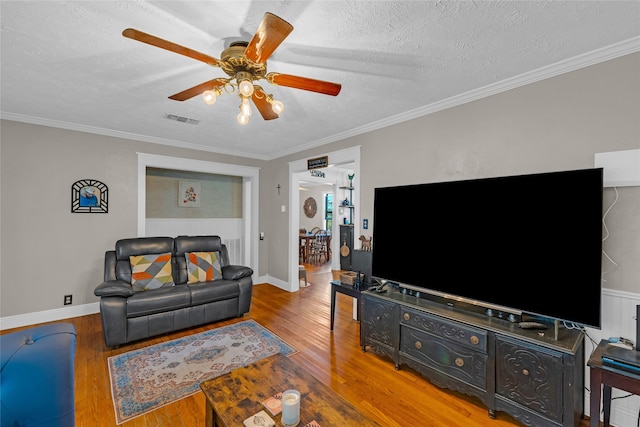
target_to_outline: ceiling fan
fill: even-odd
[[[256,32],[249,42],[241,41],[232,43],[227,49],[223,50],[219,59],[168,41],[132,28],[125,29],[122,34],[126,37],[183,55],[203,62],[211,66],[220,68],[230,77],[226,78],[216,78],[170,96],[169,98],[178,101],[184,101],[201,94],[205,103],[210,105],[214,104],[218,95],[237,92],[241,99],[240,110],[237,119],[240,124],[247,124],[251,114],[250,98],[265,120],[277,119],[284,108],[282,102],[276,100],[255,82],[262,78],[272,84],[335,96],[341,91],[341,84],[292,75],[271,72],[267,74],[267,60],[293,29],[292,25],[278,16],[266,12]]]

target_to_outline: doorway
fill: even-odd
[[[360,211],[358,207],[360,199],[360,145],[343,150],[328,153],[329,167],[320,170],[326,172],[321,182],[331,186],[335,210],[336,201],[344,198],[339,187],[348,185],[347,171],[355,174],[353,181],[353,203],[356,207],[353,213],[354,235],[359,235],[360,231],[359,226]],[[302,181],[307,181],[313,178],[318,182],[318,177],[311,177],[307,165],[307,159],[302,159],[289,163],[289,186],[292,190],[289,194],[289,222],[290,226],[289,235],[289,291],[294,292],[299,290],[298,270],[299,260],[299,241],[298,236],[300,225],[299,207],[302,203],[299,188]],[[334,255],[331,259],[331,270],[340,270],[339,249],[339,239],[331,239],[331,250]],[[332,235],[337,237],[339,232],[338,223],[339,216],[335,215],[332,224]]]
[[[310,247],[320,244],[310,237],[311,233],[315,234],[319,230],[332,236],[333,224],[333,205],[334,189],[332,183],[309,181],[303,176],[299,182],[300,201],[301,205],[298,207],[300,226],[300,232],[304,231],[308,235],[304,240],[300,238],[300,263],[313,264],[316,268],[329,263],[331,259],[328,255],[333,253],[328,247],[329,252],[324,256],[319,255],[306,258],[309,254]]]

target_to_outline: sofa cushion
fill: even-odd
[[[157,289],[163,287],[174,286],[172,271],[172,255],[169,251],[168,253],[139,255],[129,257],[131,266],[131,281],[134,291],[141,291],[153,289]]]
[[[221,279],[214,282],[209,282],[202,284],[197,284],[187,285],[191,291],[191,305],[197,305],[239,297],[240,289],[237,281],[230,281]]]
[[[128,318],[135,317],[152,315],[158,313],[168,312],[182,308],[189,307],[191,300],[191,296],[189,290],[186,285],[179,285],[170,287],[162,288],[147,292],[138,292],[128,298],[126,304],[126,314]]]
[[[184,254],[187,262],[188,280],[187,284],[199,283],[222,279],[222,273],[220,261],[220,252],[189,252]]]

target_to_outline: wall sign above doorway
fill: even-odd
[[[322,156],[324,157],[320,157],[307,160],[307,168],[308,170],[321,168],[328,167],[328,156]]]

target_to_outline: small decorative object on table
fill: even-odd
[[[282,423],[284,427],[293,427],[298,425],[300,421],[300,392],[296,390],[288,390],[282,393]]]
[[[275,422],[268,415],[264,410],[263,410],[242,421],[245,427],[275,427]]]
[[[340,280],[342,283],[354,286],[364,281],[364,274],[360,273],[360,277],[358,280],[358,273],[356,272],[351,271],[348,271],[340,273]]]
[[[371,251],[371,247],[372,237],[369,237],[368,239],[363,235],[362,234],[359,238],[359,239],[361,242],[361,250],[364,251]]]
[[[282,410],[282,391],[264,400],[261,404],[274,416],[280,414]]]

